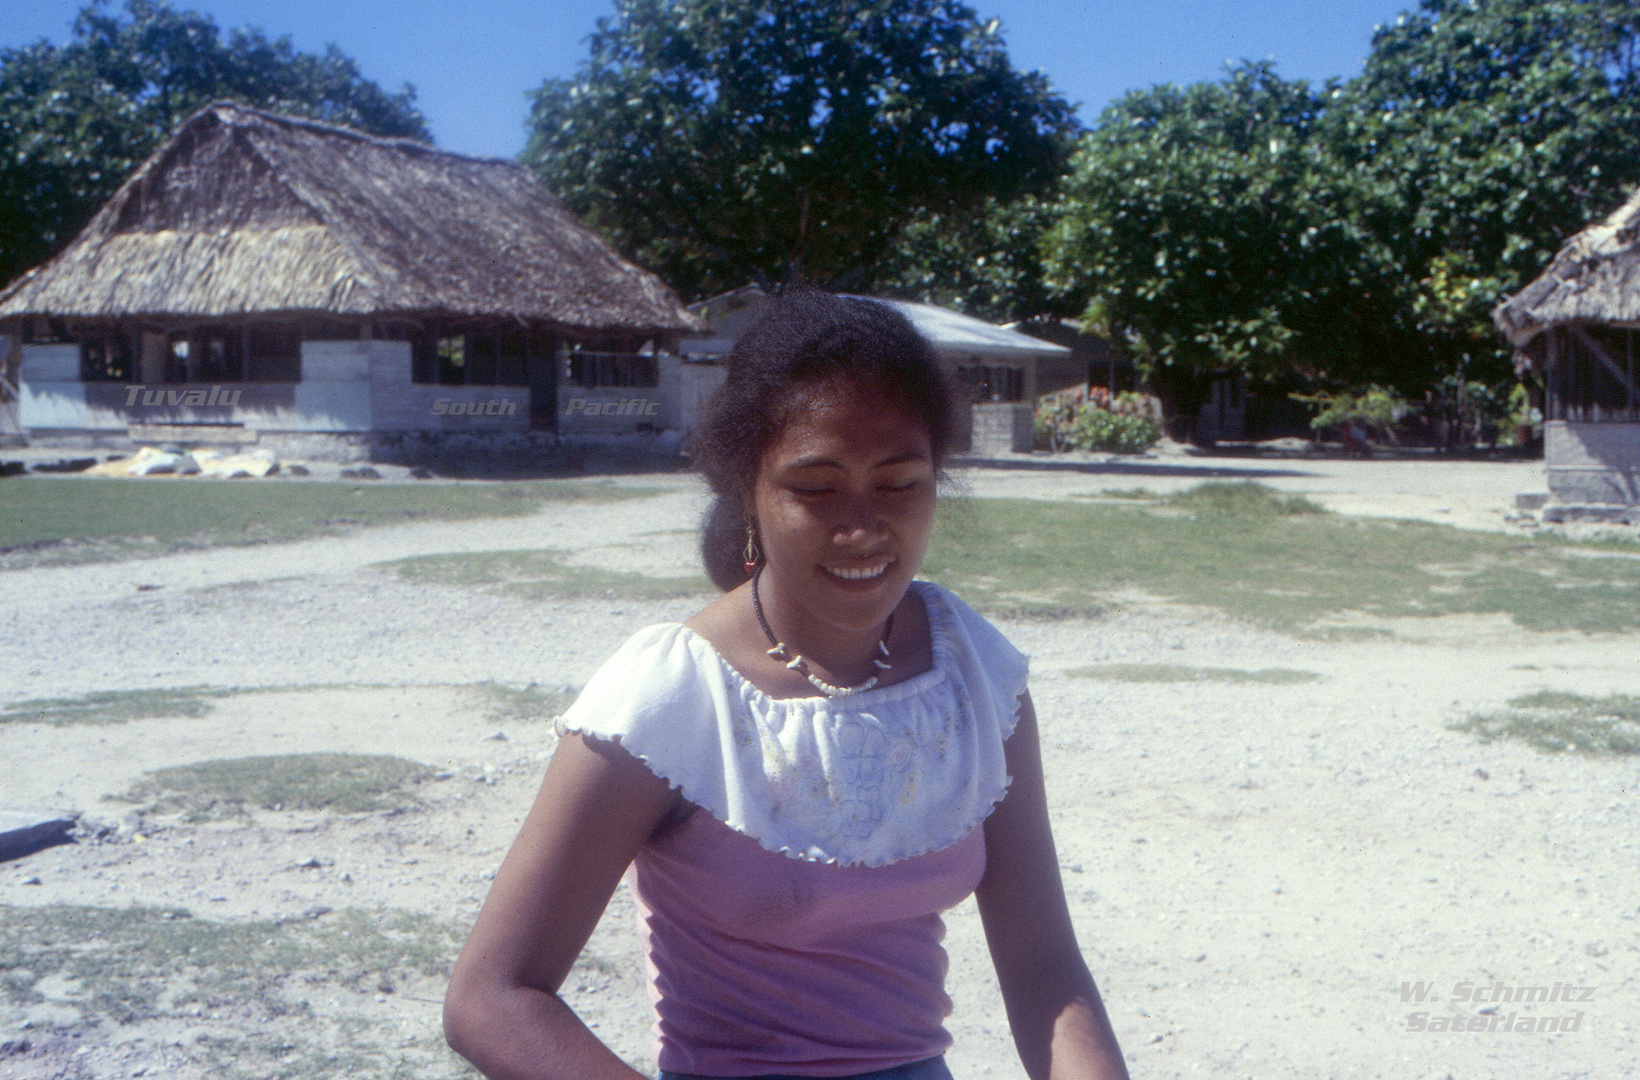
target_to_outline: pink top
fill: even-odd
[[[642,848],[629,872],[647,956],[660,1069],[722,1077],[781,1074],[827,1078],[888,1068],[938,1055],[950,1045],[941,913],[969,896],[986,865],[982,822],[1007,790],[1004,742],[1013,730],[1029,664],[1003,635],[952,593],[928,581],[912,582],[929,613],[933,667],[902,682],[843,697],[771,699],[737,673],[705,639],[680,623],[657,624],[638,631],[601,667],[559,722],[559,729],[617,741],[696,805],[695,813]]]
[[[943,986],[947,965],[940,914],[971,894],[986,867],[982,826],[952,846],[880,867],[842,866],[795,859],[769,851],[700,810],[639,853],[631,872],[657,1016],[658,1064],[661,1069],[719,1077],[753,1076],[771,1073],[831,1077],[888,1068],[941,1054],[952,1042],[942,1023],[952,1008]]]

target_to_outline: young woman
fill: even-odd
[[[599,1041],[556,995],[621,878],[629,871],[649,963],[662,1080],[708,1077],[871,1077],[880,1080],[947,1080],[942,912],[975,892],[1017,1049],[1032,1080],[1117,1080],[1128,1073],[1071,927],[1046,810],[1036,720],[1026,685],[1026,658],[952,592],[915,578],[927,547],[954,421],[946,386],[931,350],[899,313],[874,301],[801,291],[778,299],[736,345],[695,454],[717,497],[703,529],[703,560],[725,594],[685,622],[656,624],[634,634],[589,682],[560,723],[561,740],[518,838],[504,861],[452,977],[443,1015],[449,1043],[489,1077],[631,1080],[638,1075]]]

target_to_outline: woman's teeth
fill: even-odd
[[[884,563],[874,568],[849,569],[829,567],[824,567],[828,572],[839,577],[852,580],[869,579],[880,575],[885,571],[888,564]]]

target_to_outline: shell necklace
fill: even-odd
[[[859,685],[850,687],[832,685],[809,671],[806,662],[800,654],[788,653],[786,646],[776,638],[765,617],[760,601],[758,583],[763,567],[758,565],[752,579],[752,596],[758,620],[773,647],[765,651],[768,655],[787,662],[786,668],[799,670],[810,683],[829,696],[844,696],[858,693],[868,690],[877,684],[879,677],[875,674]],[[893,613],[889,614],[883,637],[878,643],[883,659],[873,658],[873,662],[879,670],[888,670],[893,666],[886,661],[890,654],[885,642],[892,632]]]

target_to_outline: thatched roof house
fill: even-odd
[[[35,385],[245,383],[246,397],[265,397],[260,418],[178,413],[164,419],[339,431],[440,429],[451,422],[410,391],[416,383],[440,389],[487,387],[514,405],[499,427],[556,422],[562,384],[655,384],[656,354],[699,323],[660,279],[624,259],[515,162],[450,154],[409,140],[378,138],[344,128],[219,102],[194,114],[129,178],[66,250],[0,292],[0,327],[18,327],[25,340],[24,381]],[[292,386],[373,380],[383,388],[366,416],[354,405],[306,416]],[[59,429],[75,410],[62,399],[35,413],[36,427]],[[90,427],[122,426],[134,416],[84,416]]]
[[[65,251],[0,294],[0,318],[28,315],[92,318],[156,315],[215,317],[268,313],[503,315],[584,332],[646,333],[688,331],[697,325],[662,280],[624,260],[516,162],[461,156],[405,139],[389,139],[231,104],[215,104],[196,113],[128,180]]]
[[[1500,305],[1493,314],[1498,329],[1520,348],[1551,327],[1581,324],[1640,326],[1640,189],[1633,196],[1605,220],[1587,228],[1570,239],[1541,276]]]
[[[1640,503],[1640,391],[1637,387],[1637,330],[1640,326],[1640,195],[1639,191],[1605,220],[1582,231],[1567,242],[1543,274],[1493,311],[1495,325],[1517,349],[1517,366],[1538,372],[1544,386],[1545,454],[1550,491],[1564,502]]]

